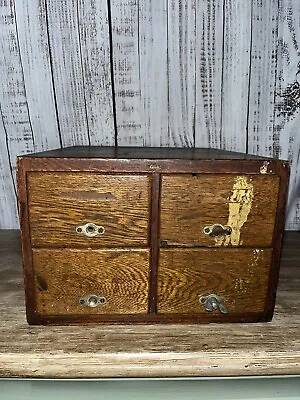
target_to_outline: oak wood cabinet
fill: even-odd
[[[73,147],[18,157],[18,190],[26,298],[27,316],[29,324],[55,324],[117,322],[246,322],[268,321],[272,318],[275,302],[280,259],[289,166],[283,161],[212,149],[115,148],[111,147]]]

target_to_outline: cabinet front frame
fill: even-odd
[[[248,322],[271,321],[274,310],[278,281],[284,223],[284,213],[287,196],[289,169],[287,162],[267,159],[236,160],[232,159],[220,160],[148,159],[104,159],[82,158],[19,157],[17,164],[18,198],[22,245],[27,320],[31,324],[57,325],[70,324],[82,324],[108,322],[117,323],[128,323],[147,322],[151,323],[180,322],[200,323],[204,322]],[[152,173],[150,241],[150,282],[149,313],[145,315],[114,315],[50,316],[46,317],[37,314],[35,309],[34,286],[34,280],[32,264],[32,247],[30,237],[30,232],[27,187],[27,175],[29,171],[59,171],[111,173],[134,173],[139,174]],[[272,261],[268,283],[267,300],[263,314],[251,313],[232,316],[228,315],[206,314],[200,316],[182,315],[156,315],[157,293],[157,287],[156,283],[159,254],[159,222],[160,206],[161,174],[172,173],[199,173],[216,174],[220,173],[237,174],[259,174],[267,162],[268,168],[266,173],[278,175],[280,179],[275,227],[272,243]]]

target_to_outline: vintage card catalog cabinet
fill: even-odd
[[[236,153],[209,149],[118,148],[108,147],[73,147],[18,157],[18,192],[26,295],[27,319],[30,324],[56,324],[120,322],[251,322],[271,320],[274,309],[279,269],[288,176],[287,162]]]

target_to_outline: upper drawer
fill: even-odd
[[[176,175],[163,175],[162,180],[161,205],[161,222],[160,235],[162,245],[228,246],[248,246],[271,247],[276,215],[279,184],[279,177],[272,175],[260,175],[204,174],[178,174]]]
[[[32,246],[90,247],[144,246],[148,246],[148,234],[150,199],[150,177],[146,175],[128,175],[88,173],[50,172],[30,172],[28,176],[29,217]],[[99,231],[92,225],[89,232],[86,223],[92,223],[99,227]]]

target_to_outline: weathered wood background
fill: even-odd
[[[289,159],[292,165],[287,220],[287,229],[300,230],[300,0],[4,0],[0,1],[0,228],[17,228],[15,180],[16,155],[71,145],[88,145],[177,146],[215,147]]]

